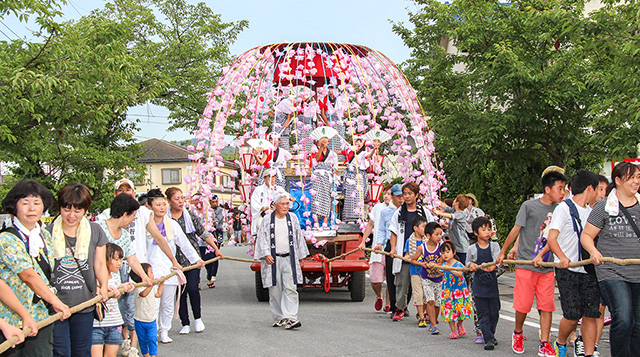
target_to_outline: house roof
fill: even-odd
[[[143,156],[138,159],[138,162],[143,163],[175,162],[190,162],[189,155],[193,153],[185,147],[174,143],[154,138],[139,143],[140,146],[141,144]],[[223,162],[226,167],[239,168],[239,165],[232,161],[227,160],[223,160]]]
[[[177,144],[158,139],[150,139],[139,143],[142,147],[143,156],[138,159],[138,162],[144,163],[165,162],[188,162],[191,152],[184,147]]]

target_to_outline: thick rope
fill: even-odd
[[[77,313],[100,302],[102,300],[102,296],[98,295],[93,298],[72,307],[70,309],[71,314]],[[37,323],[39,329],[46,327],[61,319],[64,315],[61,311],[38,322]],[[0,354],[12,347],[18,342],[18,338],[16,336],[12,336],[11,338],[0,344]],[[176,271],[152,281],[152,285],[156,285],[176,275]],[[198,268],[197,264],[183,268],[183,271],[189,271]],[[206,261],[205,264],[212,263],[221,259],[220,257],[216,257]],[[31,329],[27,327],[23,331],[25,338],[31,333]],[[146,282],[134,284],[134,288],[147,286]],[[108,294],[109,299],[114,296],[116,292],[112,291]],[[126,286],[118,289],[121,294],[125,292]],[[234,260],[238,260],[241,258],[236,258],[224,257],[224,259]],[[248,259],[243,259],[243,261],[248,261]]]
[[[620,265],[627,265],[640,264],[640,259],[622,259],[607,257],[603,257],[599,260],[602,262],[608,262]],[[362,248],[362,250],[385,255],[400,259],[417,266],[423,266],[419,264],[413,264],[410,260],[396,254],[394,255],[388,252],[366,248]],[[532,260],[513,260],[505,259],[502,264],[504,264],[534,265]],[[471,272],[470,268],[466,267],[462,268],[458,267],[440,266],[435,266],[434,268],[451,271],[458,271]],[[594,263],[589,259],[588,259],[577,262],[568,263],[570,268],[589,265]],[[537,264],[541,267],[548,267],[563,268],[558,262],[540,262]],[[482,269],[497,265],[496,262],[489,262],[478,265],[478,269]]]
[[[332,261],[344,258],[361,250],[385,255],[400,259],[416,266],[423,266],[421,265],[412,263],[411,260],[398,255],[383,251],[366,248],[358,248],[327,260],[328,264]],[[70,308],[70,313],[74,314],[98,303],[102,300],[102,296],[98,295],[91,299]],[[607,257],[603,257],[599,260],[604,263],[607,262],[619,265],[640,265],[640,259],[622,259]],[[61,311],[38,322],[37,323],[39,330],[61,319],[63,315]],[[221,259],[235,261],[251,263],[258,262],[255,260],[242,258],[230,257],[225,256],[224,258],[218,257],[213,258],[204,262],[206,264],[212,263]],[[18,342],[18,338],[14,336],[0,344],[0,354],[4,352],[13,346]],[[434,268],[451,271],[462,271],[467,272],[472,271],[467,267],[463,267],[435,266]],[[507,264],[534,265],[532,260],[513,260],[505,259],[502,263]],[[156,285],[176,275],[176,271],[152,281],[152,285]],[[587,259],[582,261],[569,263],[569,267],[577,267],[592,264],[591,260]],[[559,263],[553,262],[541,262],[537,264],[542,267],[551,267],[562,268]],[[482,269],[497,265],[495,261],[478,265],[478,269]],[[199,268],[196,264],[183,268],[183,272]],[[25,338],[31,333],[31,328],[27,328],[23,331]],[[134,284],[134,287],[146,287],[146,283],[143,282]],[[118,289],[120,294],[124,293],[126,288],[124,287]],[[115,292],[111,291],[108,295],[110,298],[114,296]]]

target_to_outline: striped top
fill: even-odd
[[[94,319],[93,327],[107,327],[120,326],[124,324],[121,314],[119,310],[118,299],[112,298],[106,301],[107,312],[106,310],[104,320],[100,321]],[[121,284],[120,274],[117,272],[111,273],[111,277],[108,282],[108,284],[116,288],[120,286]]]

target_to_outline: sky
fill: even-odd
[[[223,21],[227,22],[245,19],[249,21],[249,27],[239,34],[236,42],[231,48],[231,54],[238,55],[256,46],[284,42],[336,42],[362,45],[378,50],[398,64],[409,58],[409,50],[398,36],[392,32],[392,25],[390,21],[408,23],[408,11],[413,11],[417,8],[411,0],[326,0],[320,1],[298,0],[278,0],[274,1],[256,0],[230,0],[218,1],[206,0],[205,3],[215,12],[221,14]],[[152,138],[168,140],[182,140],[192,138],[192,134],[183,130],[168,132],[167,110],[158,106],[146,105],[132,108],[129,112],[129,119],[140,119],[139,130],[136,134],[136,139],[142,141]],[[102,0],[67,0],[68,4],[63,7],[64,19],[68,20],[75,19],[88,14],[91,10],[103,7],[106,1]],[[26,36],[29,32],[26,25],[12,19],[5,19],[0,36],[3,39]],[[186,0],[190,3],[197,3],[192,0]]]

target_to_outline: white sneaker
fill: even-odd
[[[184,326],[183,326],[179,333],[181,335],[186,335],[190,333],[190,326],[188,325]]]
[[[196,333],[200,333],[204,331],[205,330],[205,326],[202,320],[203,319],[196,319],[194,322],[195,327],[195,331]]]
[[[131,347],[128,351],[128,352],[127,356],[130,357],[140,357],[140,356],[137,349],[133,347]]]
[[[164,344],[172,343],[173,341],[168,335],[168,331],[162,330],[161,332],[160,330],[159,338],[160,342]]]

